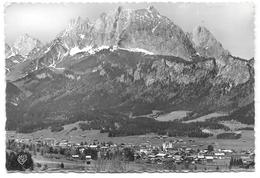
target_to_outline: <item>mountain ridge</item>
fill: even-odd
[[[102,111],[103,115],[95,117],[106,117],[112,112],[118,117],[129,119],[129,115],[141,115],[150,113],[154,110],[161,110],[165,112],[170,112],[176,110],[188,110],[201,113],[220,111],[232,111],[254,102],[254,58],[248,61],[233,56],[226,50],[205,27],[196,27],[192,33],[188,34],[166,17],[160,15],[153,6],[146,9],[130,10],[120,7],[108,13],[103,13],[96,21],[91,22],[87,19],[78,18],[71,21],[67,28],[57,35],[55,39],[39,48],[34,48],[30,51],[26,57],[16,64],[10,63],[18,58],[18,54],[9,59],[10,70],[6,75],[6,79],[13,91],[6,90],[8,97],[6,101],[7,105],[8,129],[18,129],[22,127],[38,127],[40,123],[46,126],[57,122],[49,119],[58,116],[69,120],[65,122],[73,122],[77,118],[81,118],[91,112],[92,116]],[[19,119],[23,123],[19,126],[14,122]],[[10,46],[6,46],[6,50],[10,49]],[[80,112],[84,116],[78,116]],[[66,121],[57,121],[63,123]],[[12,113],[20,113],[16,115]]]

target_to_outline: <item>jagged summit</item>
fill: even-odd
[[[120,6],[118,8],[107,13],[102,13],[98,19],[91,23],[88,19],[84,20],[80,18],[71,21],[67,28],[59,35],[67,46],[71,49],[78,46],[79,50],[87,46],[117,46],[125,48],[140,48],[151,52],[151,53],[163,55],[171,55],[183,58],[186,60],[192,60],[190,58],[195,51],[190,41],[180,27],[176,25],[166,17],[160,15],[158,11],[152,6],[145,9],[139,9],[135,10],[131,9],[126,9]]]
[[[153,6],[149,6],[148,9],[150,11],[154,13],[158,13],[157,9]]]
[[[10,46],[6,43],[5,44],[5,57],[7,58],[12,55],[12,51]]]
[[[23,35],[22,35],[14,42],[13,47],[17,52],[19,54],[23,56],[27,56],[34,48],[39,48],[43,46],[42,42],[39,42],[41,41],[37,39],[30,36],[31,35],[25,34]]]
[[[218,59],[223,56],[226,56],[230,54],[229,51],[225,50],[220,42],[216,40],[216,39],[214,36],[206,27],[202,26],[199,25],[194,28],[191,34],[191,40],[197,52],[201,55],[207,57],[213,57],[217,59]]]
[[[75,19],[71,19],[70,21],[67,29],[80,28],[84,27],[84,25],[89,25],[91,23],[88,18],[83,19],[79,16]]]

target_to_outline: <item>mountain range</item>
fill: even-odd
[[[52,124],[60,123],[64,124],[81,120],[86,117],[108,119],[112,117],[118,117],[123,120],[130,119],[133,115],[137,116],[152,113],[153,110],[159,110],[166,113],[179,110],[186,110],[204,114],[218,111],[231,113],[254,103],[254,59],[243,59],[233,56],[228,50],[224,49],[222,45],[206,27],[198,26],[191,32],[185,32],[177,25],[168,18],[160,14],[153,6],[143,9],[133,10],[119,7],[115,10],[107,13],[102,13],[98,19],[92,22],[88,19],[79,18],[72,20],[64,30],[59,33],[55,39],[45,44],[27,34],[21,37],[11,46],[7,44],[5,45],[6,65],[6,104],[7,118],[6,129],[19,131],[27,129],[31,131],[46,127]]]

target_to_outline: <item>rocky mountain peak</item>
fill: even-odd
[[[164,16],[160,15],[158,11],[152,6],[147,8],[134,10],[132,9],[127,9],[120,6],[114,10],[101,14],[98,19],[91,23],[88,19],[83,19],[79,17],[77,19],[71,20],[67,28],[58,35],[66,46],[67,50],[76,47],[80,49],[91,46],[93,47],[112,46],[117,46],[129,49],[143,49],[152,53],[156,54],[177,56],[190,61],[192,54],[196,53],[190,40],[179,26],[175,25],[171,20]]]
[[[5,55],[7,59],[9,56],[11,56],[12,52],[11,48],[6,42],[5,45]]]
[[[147,9],[149,13],[155,14],[159,14],[159,11],[153,6],[149,6]]]
[[[201,46],[205,45],[206,42],[211,41],[209,40],[215,41],[215,37],[213,35],[206,27],[202,26],[197,26],[193,29],[192,34],[192,39],[195,44],[199,46]]]
[[[14,42],[13,48],[17,51],[17,53],[25,57],[35,48],[39,48],[43,46],[43,45],[39,40],[34,38],[27,34],[25,34],[21,36]]]
[[[217,59],[218,59],[222,56],[226,56],[229,55],[229,52],[223,48],[222,44],[218,41],[216,39],[214,36],[206,27],[202,26],[196,26],[193,30],[191,34],[190,33],[190,38],[197,52],[201,55],[207,57],[213,57]]]
[[[72,29],[77,28],[75,29],[85,28],[83,27],[91,24],[88,18],[84,19],[83,20],[80,16],[75,19],[71,19],[67,28],[68,29]]]

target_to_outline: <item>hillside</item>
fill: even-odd
[[[250,60],[241,59],[233,56],[226,50],[222,46],[205,27],[197,27],[192,33],[188,34],[166,17],[162,16],[155,8],[151,7],[146,9],[130,10],[121,7],[107,14],[101,14],[99,18],[93,22],[79,18],[72,21],[65,30],[58,34],[54,40],[47,44],[42,45],[39,41],[27,36],[19,40],[20,52],[6,59],[8,68],[6,78],[8,85],[6,90],[7,96],[7,116],[6,129],[22,132],[31,132],[51,126],[59,126],[79,121],[92,121],[92,128],[99,129],[106,127],[110,130],[115,128],[115,123],[121,123],[124,128],[134,117],[149,114],[154,110],[158,110],[166,114],[175,111],[190,111],[199,115],[205,115],[216,112],[223,112],[232,113],[254,102],[254,59]],[[251,122],[252,116],[249,120],[247,117],[240,118],[241,122]],[[7,51],[13,48],[6,45]],[[19,54],[23,58],[18,61]],[[240,117],[240,112],[235,117]]]

